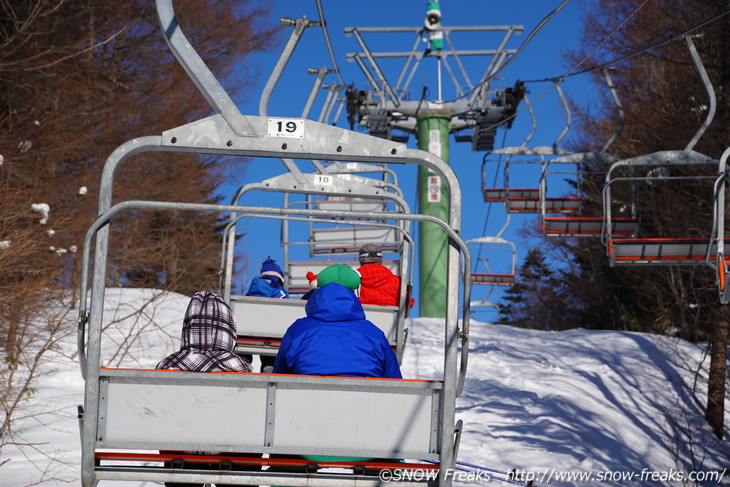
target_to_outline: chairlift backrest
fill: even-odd
[[[284,299],[250,296],[231,295],[229,304],[232,309],[237,325],[238,342],[237,353],[254,353],[266,355],[276,355],[280,341],[291,324],[295,321],[306,316],[305,307],[307,301],[300,299]],[[394,306],[385,306],[363,305],[366,318],[382,330],[393,348],[403,344],[404,337],[397,338],[397,322],[398,308]]]

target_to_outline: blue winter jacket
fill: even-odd
[[[245,296],[257,296],[277,298],[288,298],[288,293],[278,280],[274,281],[266,277],[259,276],[254,278],[253,279]]]
[[[273,373],[362,377],[402,378],[397,359],[383,332],[366,319],[362,306],[353,291],[335,283],[330,283],[318,289],[308,300],[305,308],[307,317],[296,320],[285,333],[273,367]]]

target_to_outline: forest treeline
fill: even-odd
[[[77,293],[84,235],[96,216],[99,180],[105,161],[118,146],[134,138],[153,135],[212,114],[211,108],[173,56],[160,31],[153,1],[91,2],[84,0],[0,1],[0,349],[5,364],[0,373],[0,447],[9,439],[10,423],[21,399],[32,393],[32,377],[45,353],[57,349],[59,340],[76,329],[61,329],[58,317],[41,318],[42,312],[63,295]],[[146,287],[192,294],[202,285],[218,286],[217,263],[221,245],[222,216],[212,213],[159,213],[139,210],[115,217],[110,254],[109,285]],[[235,100],[259,91],[255,63],[245,62],[254,53],[269,49],[281,42],[278,23],[268,18],[265,4],[254,1],[175,0],[175,8],[187,37]],[[154,152],[137,155],[122,165],[115,176],[114,201],[136,199],[217,203],[222,198],[217,191],[228,167],[222,158]]]
[[[610,75],[616,85],[625,116],[623,130],[607,152],[622,159],[668,150],[683,151],[708,116],[710,98],[691,57],[686,40],[681,36],[668,43],[661,43],[719,15],[714,21],[690,33],[714,88],[717,104],[714,120],[693,149],[717,161],[730,144],[730,15],[723,15],[729,5],[722,0],[697,1],[685,0],[649,2],[604,0],[592,3],[586,12],[581,47],[568,54],[569,67],[577,66],[577,72],[612,61]],[[597,238],[566,238],[544,237],[537,225],[524,230],[541,243],[530,250],[517,273],[516,283],[506,292],[499,320],[518,326],[557,330],[580,327],[649,332],[677,336],[694,342],[709,341],[712,355],[707,418],[718,436],[722,435],[728,319],[728,307],[719,303],[715,272],[708,266],[638,266],[610,267],[605,245]],[[635,185],[629,183],[612,185],[613,217],[631,217],[631,191],[635,191],[636,212],[640,238],[709,238],[712,227],[714,180],[686,179],[657,181],[657,167],[636,166],[634,176],[646,177]],[[610,138],[618,125],[618,110],[611,99],[601,70],[580,75],[591,76],[597,96],[591,106],[571,106],[577,121],[577,135],[571,140],[569,149],[575,152],[598,152]],[[606,163],[581,166],[581,182],[571,181],[583,199],[583,216],[601,216],[603,211],[602,195],[607,167]],[[662,168],[660,174],[672,177],[717,176],[717,165]],[[663,44],[635,56],[631,55],[656,44]]]

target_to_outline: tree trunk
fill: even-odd
[[[707,403],[705,417],[717,438],[723,440],[724,418],[725,386],[728,339],[728,320],[730,316],[730,309],[726,306],[721,306],[717,311],[712,335],[710,340],[711,348],[711,356],[708,383]]]

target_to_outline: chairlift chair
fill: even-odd
[[[79,307],[78,351],[85,388],[84,404],[80,417],[82,451],[81,466],[82,486],[91,487],[103,480],[156,482],[235,483],[292,486],[374,486],[381,484],[379,477],[365,474],[367,470],[428,468],[422,463],[399,463],[399,458],[440,462],[437,485],[449,487],[453,479],[446,472],[454,468],[462,424],[455,420],[455,400],[463,388],[468,359],[469,311],[470,294],[468,285],[463,291],[464,313],[459,327],[459,256],[467,268],[463,279],[470,280],[470,255],[460,235],[461,190],[452,168],[431,154],[388,141],[307,120],[243,116],[185,38],[176,19],[171,0],[158,0],[156,6],[163,34],[178,59],[214,109],[213,116],[163,132],[161,136],[140,137],[124,143],[109,156],[101,176],[98,216],[85,235]],[[393,219],[429,222],[440,226],[448,234],[447,311],[444,323],[444,376],[432,381],[300,376],[235,373],[207,373],[105,368],[103,323],[110,226],[117,214],[131,210],[223,212],[243,216],[309,218],[321,215],[318,210],[155,201],[124,201],[111,205],[115,170],[128,158],[146,151],[158,151],[269,158],[322,159],[338,161],[392,164],[415,163],[440,174],[449,191],[451,209],[447,222],[425,214],[394,214]],[[310,461],[277,459],[277,455],[303,455],[390,458],[396,461],[360,462],[337,459]],[[275,467],[297,467],[305,471],[236,471],[230,466],[241,461]],[[295,125],[302,137],[287,138],[268,130],[278,122]],[[158,451],[194,451],[217,452],[213,455],[163,454]],[[317,467],[346,467],[349,472],[320,474]],[[198,462],[219,464],[217,471],[195,469]],[[374,216],[356,212],[343,212],[343,217],[356,219]],[[243,451],[254,455],[245,461],[228,453]],[[422,478],[401,481],[424,484],[429,482]],[[179,469],[182,462],[194,468]],[[302,174],[292,170],[295,181]]]
[[[493,257],[497,251],[497,255],[505,255],[506,251],[509,256],[509,265],[500,267],[503,272],[493,272],[490,268],[489,263],[490,257],[477,259],[482,265],[485,270],[484,272],[471,272],[471,284],[484,284],[494,286],[508,286],[513,284],[516,276],[517,260],[516,245],[511,242],[498,236],[486,236],[468,240],[466,245],[473,245],[477,244]]]
[[[615,170],[624,167],[632,168],[639,166],[651,167],[658,169],[684,165],[715,166],[719,165],[718,161],[692,150],[712,122],[716,109],[716,96],[712,85],[690,35],[686,35],[685,39],[692,59],[705,87],[709,100],[709,107],[707,116],[683,151],[662,151],[616,162],[611,165],[606,177],[606,183],[603,189],[604,219],[604,238],[611,265],[702,265],[717,260],[720,253],[720,245],[725,243],[724,236],[713,234],[712,238],[701,237],[697,238],[614,238],[613,227],[606,223],[612,221],[611,188],[616,181],[636,181],[643,178],[634,175],[614,177]],[[675,179],[715,179],[716,175],[678,177],[665,175],[661,170],[651,176],[651,181],[663,182]]]

